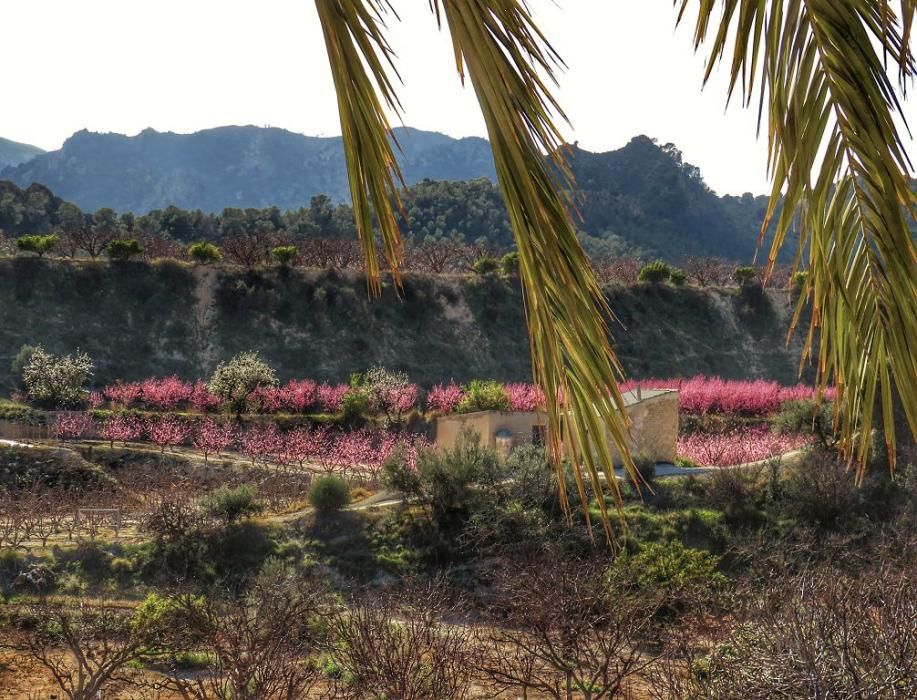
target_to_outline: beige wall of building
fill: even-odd
[[[676,458],[678,427],[678,391],[653,391],[640,396],[630,395],[624,397],[629,401],[626,411],[632,423],[631,440],[632,455],[643,454],[659,463],[674,463]],[[512,435],[512,447],[532,443],[541,427],[546,425],[546,418],[544,414],[532,412],[514,412],[483,411],[467,414],[458,414],[439,417],[436,422],[436,446],[444,448],[453,448],[465,428],[480,434],[483,444],[499,448],[497,434],[504,430]],[[617,450],[613,450],[615,462],[621,461]]]

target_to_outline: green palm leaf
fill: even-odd
[[[338,99],[346,161],[357,231],[363,247],[368,282],[372,292],[380,291],[380,269],[373,223],[375,215],[388,264],[397,280],[403,253],[403,244],[395,213],[401,206],[396,183],[404,184],[391,147],[391,129],[382,103],[396,113],[401,109],[388,72],[394,70],[393,53],[384,36],[384,14],[391,9],[387,0],[316,0]]]
[[[801,234],[797,260],[805,259],[809,275],[794,318],[794,327],[807,306],[812,311],[804,359],[816,355],[820,388],[837,385],[836,415],[847,454],[858,463],[860,477],[869,453],[874,412],[881,412],[891,466],[895,461],[894,399],[899,400],[912,432],[917,435],[917,252],[908,224],[915,202],[908,176],[910,167],[895,119],[901,115],[899,95],[915,72],[909,42],[917,1],[902,0],[899,15],[887,0],[725,0],[718,11],[711,0],[680,0],[679,20],[690,4],[697,4],[696,46],[711,38],[707,75],[732,48],[730,93],[740,84],[746,101],[758,90],[762,113],[766,110],[769,142],[769,165],[773,181],[770,205],[762,236],[782,197],[782,207],[768,261],[773,264],[789,230],[796,224]],[[884,62],[890,57],[898,67],[901,84],[896,87]]]
[[[458,73],[472,83],[483,113],[495,159],[498,180],[505,198],[518,251],[530,336],[535,380],[549,397],[562,397],[562,401],[548,401],[548,431],[555,462],[560,470],[563,456],[570,460],[583,508],[588,508],[585,478],[596,494],[603,494],[601,474],[620,505],[608,434],[620,450],[632,479],[639,479],[629,455],[628,427],[623,399],[617,387],[622,371],[611,347],[604,319],[610,312],[579,242],[561,186],[573,181],[561,154],[562,139],[553,120],[553,113],[564,116],[544,81],[552,81],[558,58],[520,0],[439,0],[431,3],[439,21],[448,24],[454,48]],[[612,537],[603,497],[598,502],[608,536]],[[553,169],[543,153],[551,154]]]

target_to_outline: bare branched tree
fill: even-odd
[[[592,700],[620,697],[627,692],[629,682],[652,662],[652,656],[641,653],[641,644],[650,633],[655,608],[644,601],[608,590],[601,563],[589,561],[561,562],[543,561],[511,574],[501,574],[496,581],[496,610],[502,612],[504,619],[479,633],[481,654],[479,666],[484,677],[500,691],[519,691],[526,697],[530,693],[562,700],[577,698]]]
[[[408,592],[401,595],[389,594],[374,596],[347,609],[338,609],[331,622],[334,643],[327,650],[347,680],[339,682],[335,690],[335,697],[357,700],[364,698],[398,698],[402,700],[437,700],[445,698],[459,700],[469,696],[472,657],[469,627],[448,622],[458,611],[458,606],[450,601],[443,587],[435,582],[425,586],[412,586]]]
[[[324,608],[326,598],[325,588],[314,580],[277,564],[258,578],[248,592],[240,596],[202,598],[188,595],[174,599],[182,621],[177,647],[184,646],[207,653],[210,661],[202,673],[190,679],[176,668],[170,675],[171,686],[184,698],[198,700],[293,700],[305,697],[319,676],[310,656],[316,644],[316,623]]]

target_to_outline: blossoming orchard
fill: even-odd
[[[257,387],[246,396],[246,420],[234,420],[226,414],[227,404],[209,390],[204,380],[186,381],[176,376],[132,382],[119,382],[89,393],[84,410],[59,413],[54,422],[55,435],[61,440],[100,439],[110,444],[149,442],[162,453],[176,448],[198,452],[206,461],[231,455],[252,465],[262,464],[319,471],[377,474],[385,460],[399,449],[412,465],[418,450],[431,446],[431,421],[436,416],[479,409],[482,405],[500,410],[532,412],[544,407],[544,394],[530,383],[472,382],[463,386],[453,381],[440,383],[424,391],[401,374],[375,369],[345,384],[320,383],[309,379],[293,379],[281,385]],[[661,388],[679,389],[682,430],[678,443],[679,457],[703,466],[725,466],[767,459],[805,446],[811,439],[805,434],[774,431],[767,421],[789,402],[812,401],[816,390],[807,385],[783,386],[771,381],[735,381],[701,376],[684,379],[647,379],[623,383],[622,391]],[[720,419],[712,429],[708,418]]]

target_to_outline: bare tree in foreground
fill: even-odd
[[[655,607],[638,599],[609,591],[601,563],[570,561],[566,565],[553,561],[531,566],[497,580],[497,610],[505,614],[505,619],[480,633],[480,669],[484,677],[502,692],[520,692],[525,699],[531,693],[562,700],[577,698],[596,700],[626,696],[629,682],[654,660],[640,651],[640,645],[649,633]]]
[[[12,641],[4,646],[30,657],[48,670],[65,697],[71,700],[97,700],[103,690],[129,681],[128,667],[133,662],[144,657],[156,646],[158,635],[154,620],[138,618],[129,611],[106,602],[92,604],[82,601],[71,606],[44,600],[26,607],[20,614],[17,621],[20,628]]]
[[[762,591],[748,590],[739,594],[748,601],[724,638],[704,659],[686,638],[673,645],[649,675],[652,696],[659,700],[684,697],[727,698],[841,698],[917,698],[917,579],[913,570],[878,566],[858,576],[845,575],[827,565],[794,576],[777,578]]]
[[[436,583],[411,590],[402,596],[386,594],[348,609],[339,609],[331,622],[334,644],[329,647],[329,654],[341,671],[343,679],[335,689],[335,697],[353,700],[364,698],[397,698],[401,700],[460,700],[468,696],[471,680],[471,633],[467,627],[446,622],[458,608],[450,604],[442,587]]]
[[[305,697],[319,676],[310,658],[316,643],[315,624],[324,607],[325,589],[307,577],[277,565],[260,576],[246,595],[224,600],[186,596],[175,600],[182,622],[178,635],[182,638],[178,645],[204,652],[209,656],[206,670],[189,679],[176,668],[170,673],[170,685],[184,698],[198,700],[214,698],[218,700],[292,700]]]

